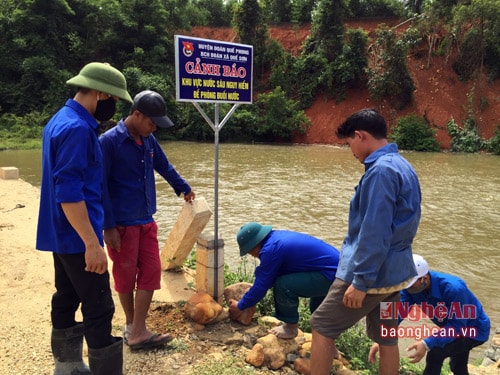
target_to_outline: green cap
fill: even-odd
[[[240,256],[244,256],[262,241],[272,230],[272,226],[268,225],[264,226],[258,223],[254,222],[249,222],[241,227],[237,235],[237,241],[240,248]]]
[[[70,79],[66,83],[69,85],[91,89],[106,93],[110,95],[115,96],[132,103],[133,101],[127,90],[127,85],[125,77],[119,70],[106,63],[92,62],[83,67],[80,71],[78,75]]]

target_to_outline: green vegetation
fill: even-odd
[[[338,348],[349,362],[352,369],[361,374],[378,374],[378,365],[371,364],[367,360],[369,351],[373,342],[367,337],[364,323],[360,321],[341,335],[336,343]],[[253,268],[251,270],[248,261],[248,257],[243,257],[236,270],[232,272],[226,264],[224,268],[224,286],[226,287],[235,283],[242,282],[252,283],[254,279]],[[311,315],[309,308],[309,300],[305,298],[301,298],[299,304],[299,328],[304,332],[311,332],[311,327],[309,322]],[[258,303],[256,313],[261,316],[274,316],[274,310],[273,293],[270,289],[264,299]],[[409,375],[417,375],[423,372],[424,364],[410,364],[407,358],[402,357],[400,361],[400,374]],[[219,361],[208,366],[208,368],[215,369],[222,369],[224,365],[225,361]],[[203,372],[209,374],[216,374],[216,372]],[[204,371],[210,371],[204,366]]]
[[[460,128],[452,118],[447,124],[447,130],[449,134],[452,138],[451,143],[451,147],[452,151],[458,152],[462,152],[473,153],[478,152],[486,148],[486,144],[484,140],[482,140],[479,134],[477,127],[473,118],[468,118],[465,122],[463,128]]]
[[[486,150],[496,155],[500,155],[500,125],[498,125],[494,135],[487,143]]]
[[[474,89],[472,89],[468,97],[468,101],[469,107],[468,116],[463,125],[463,127],[459,127],[456,123],[453,118],[448,121],[447,126],[447,131],[451,138],[451,151],[460,152],[474,153],[482,151],[489,151],[498,154],[499,150],[498,143],[498,130],[496,134],[491,140],[487,141],[481,138],[478,127],[477,126],[472,104],[474,100]]]
[[[439,145],[435,137],[436,130],[430,128],[423,118],[413,114],[402,117],[397,120],[397,124],[392,129],[389,139],[393,142],[397,143],[399,149],[421,151],[439,151],[440,149]]]
[[[41,148],[41,139],[44,123],[49,119],[44,114],[37,112],[32,112],[24,116],[20,116],[10,113],[0,115],[0,150],[13,149],[28,149]]]
[[[161,129],[156,133],[159,139],[175,138],[196,141],[211,140],[213,135],[201,116],[192,106],[175,101],[174,35],[195,25],[233,27],[238,34],[234,41],[254,45],[254,104],[239,107],[221,134],[221,141],[250,141],[287,142],[295,132],[306,131],[308,123],[303,112],[319,94],[340,101],[346,98],[351,88],[367,88],[375,100],[392,99],[400,109],[411,103],[414,85],[406,67],[406,54],[414,49],[421,52],[423,41],[427,41],[428,64],[436,53],[449,57],[452,51],[460,51],[450,60],[461,80],[477,80],[482,72],[494,81],[500,72],[500,0],[475,0],[464,2],[377,0],[302,0],[298,1],[280,0],[190,0],[186,1],[136,0],[87,0],[78,2],[65,0],[3,0],[0,7],[0,115],[1,149],[37,147],[41,128],[73,92],[64,82],[76,74],[83,65],[94,60],[108,62],[125,72],[132,95],[146,88],[157,90],[167,99],[169,114],[176,125],[175,131]],[[304,42],[303,51],[299,56],[290,55],[277,41],[270,39],[268,25],[290,24],[311,23],[311,36]],[[350,17],[370,17],[412,19],[411,27],[403,33],[382,26],[374,38],[359,30],[345,29],[345,20]],[[120,102],[114,121],[128,114],[128,105]],[[475,116],[484,108],[485,101],[478,83],[479,106],[474,109]]]
[[[415,88],[414,84],[406,64],[406,56],[410,45],[408,41],[398,36],[394,29],[380,28],[377,32],[377,39],[372,47],[373,48],[371,56],[372,60],[371,68],[369,72],[368,87],[371,96],[377,99],[387,98],[395,102],[398,109],[402,109],[411,104],[413,100],[413,92]]]

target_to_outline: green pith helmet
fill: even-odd
[[[254,222],[249,222],[241,227],[237,235],[237,241],[240,248],[240,256],[244,256],[249,252],[265,238],[272,230],[272,226],[268,225],[264,226],[258,223]]]
[[[80,71],[78,75],[65,82],[69,85],[96,90],[110,95],[115,96],[132,103],[133,101],[127,90],[127,85],[125,77],[119,70],[106,63],[92,62],[83,67]]]

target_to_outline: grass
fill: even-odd
[[[41,149],[42,145],[42,139],[32,139],[10,138],[3,138],[0,142],[0,151],[9,150],[22,150]]]

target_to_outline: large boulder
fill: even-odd
[[[218,318],[223,311],[223,307],[214,300],[213,297],[206,293],[201,292],[197,292],[188,300],[185,306],[184,310],[187,315],[195,322],[203,325],[207,324],[212,323],[219,320]]]

